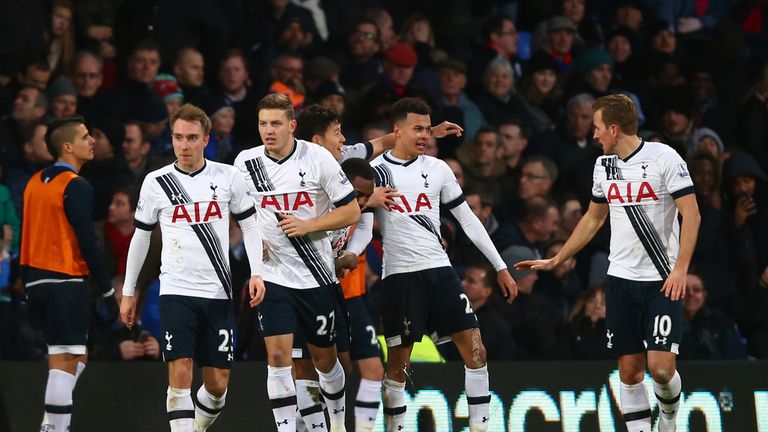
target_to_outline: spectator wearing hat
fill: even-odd
[[[717,132],[709,128],[703,127],[694,130],[687,148],[687,157],[689,158],[698,152],[704,152],[709,154],[721,165],[724,160],[724,152],[725,150],[723,141]]]
[[[609,94],[611,87],[614,63],[612,58],[608,52],[600,48],[590,48],[583,52],[579,58],[573,63],[573,74],[566,94],[571,95],[582,93],[587,93],[596,98]]]
[[[577,27],[577,32],[582,40],[584,41],[586,46],[591,47],[595,47],[602,46],[604,42],[604,36],[602,28],[595,18],[599,15],[590,14],[590,15],[585,14],[586,10],[585,0],[560,0],[560,13],[564,16],[572,21]]]
[[[208,160],[230,163],[234,160],[234,156],[233,151],[239,148],[234,139],[232,134],[236,121],[236,113],[227,99],[214,99],[208,105],[205,110],[211,120],[211,130],[208,143],[204,150],[204,157]]]
[[[660,20],[649,25],[647,29],[647,33],[649,37],[649,44],[651,49],[671,56],[677,56],[677,38],[674,32],[674,26],[668,21],[664,20]]]
[[[59,76],[50,84],[47,93],[49,101],[49,111],[51,116],[55,119],[74,115],[77,111],[77,92],[72,82],[65,76]]]
[[[190,47],[186,47],[177,51],[173,68],[173,75],[177,78],[178,84],[186,102],[198,106],[203,106],[207,101],[210,96],[210,90],[205,83],[205,61],[201,52],[194,48]]]
[[[469,91],[473,94],[482,90],[485,72],[490,62],[498,57],[502,58],[510,62],[515,77],[520,78],[522,74],[522,68],[517,53],[518,34],[514,20],[507,15],[498,14],[490,17],[483,23],[481,38],[481,44],[473,50],[473,55],[469,64]]]
[[[301,57],[295,54],[283,54],[275,59],[272,63],[270,71],[272,81],[267,92],[285,94],[291,101],[295,110],[299,111],[303,105],[306,95],[303,82],[303,61]]]
[[[382,70],[380,31],[375,22],[367,19],[361,19],[356,23],[347,40],[347,51],[345,56],[333,58],[341,68],[341,81],[352,96],[353,100],[357,98],[365,88],[376,83]]]
[[[578,29],[575,23],[565,16],[558,15],[551,18],[545,23],[546,39],[546,47],[551,56],[555,61],[560,75],[567,78],[571,72],[573,62],[577,54],[574,50],[575,46],[576,36]]]
[[[529,270],[523,271],[510,271],[518,286],[518,296],[512,304],[506,306],[497,300],[496,305],[500,307],[503,314],[512,327],[514,338],[518,345],[520,353],[519,359],[536,360],[555,359],[557,354],[559,335],[564,331],[566,312],[566,305],[564,299],[557,293],[539,289],[537,281],[539,277],[537,272]],[[528,247],[515,245],[508,248],[501,253],[502,258],[509,268],[513,268],[514,264],[522,259],[536,259],[540,256],[538,252]]]
[[[451,59],[446,59],[436,64],[440,84],[439,89],[439,93],[435,99],[438,107],[445,111],[451,109],[459,111],[461,116],[460,121],[453,121],[462,125],[467,137],[474,137],[476,132],[485,122],[485,118],[475,103],[468,97],[464,91],[467,83],[467,69],[465,64],[459,60]],[[447,117],[444,112],[441,117]]]
[[[160,74],[154,80],[153,85],[155,93],[165,105],[166,107],[168,117],[172,116],[181,106],[185,101],[185,97],[179,85],[175,76],[168,74]]]
[[[660,102],[660,132],[664,135],[665,143],[672,147],[683,157],[685,157],[688,145],[693,133],[692,113],[693,109],[687,87],[683,86],[679,86],[668,89],[665,96]]]
[[[610,3],[613,8],[611,15],[614,27],[626,27],[636,34],[639,34],[644,20],[645,4],[644,0],[620,0],[622,1],[610,2]]]
[[[543,51],[538,51],[532,56],[527,65],[526,72],[521,81],[519,87],[521,95],[526,102],[532,106],[544,112],[552,123],[556,123],[563,113],[561,113],[563,102],[563,92],[562,83],[557,73],[557,66],[553,58],[547,53]]]
[[[613,79],[617,86],[624,88],[638,81],[638,75],[635,70],[638,66],[636,63],[634,55],[638,49],[637,44],[637,34],[628,27],[621,26],[612,30],[606,37],[606,49],[613,60],[614,65],[613,72]]]
[[[345,112],[346,105],[345,96],[346,93],[344,87],[336,81],[332,80],[326,80],[321,82],[316,89],[315,96],[316,102],[323,107],[332,108],[343,117]]]

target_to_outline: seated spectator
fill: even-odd
[[[65,76],[60,76],[52,81],[47,91],[47,95],[49,102],[50,110],[50,114],[54,119],[71,116],[78,112],[77,101],[77,92],[72,82]]]
[[[701,128],[695,129],[687,146],[687,156],[690,158],[696,153],[701,151],[709,154],[715,158],[719,165],[721,165],[724,159],[724,145],[723,141],[718,134],[713,130],[705,127]]]
[[[585,51],[574,63],[572,81],[569,89],[568,94],[573,95],[581,93],[587,93],[591,95],[595,98],[609,94],[612,82],[613,70],[614,65],[613,60],[608,52],[599,48],[593,48]]]
[[[724,313],[707,305],[707,289],[698,274],[689,272],[686,283],[686,294],[683,300],[683,320],[681,344],[679,356],[681,360],[725,360],[746,359],[746,350],[734,322]]]
[[[268,90],[269,93],[277,93],[284,94],[289,97],[296,111],[300,110],[304,103],[306,95],[303,82],[303,61],[301,57],[296,54],[283,54],[275,59],[271,65],[270,72],[272,80]]]
[[[177,78],[181,93],[184,95],[184,100],[196,106],[203,106],[210,95],[210,91],[205,82],[205,61],[201,52],[194,48],[187,47],[179,50],[176,54],[175,62],[173,66],[173,75]]]
[[[525,160],[521,170],[519,189],[519,195],[522,200],[527,200],[533,197],[547,197],[550,195],[552,188],[558,177],[558,170],[555,164],[549,159],[539,156],[533,156]]]
[[[112,197],[106,220],[96,223],[96,233],[104,250],[105,260],[110,276],[125,276],[128,248],[135,229],[134,224],[134,216],[138,199],[138,190],[134,185],[117,188]]]
[[[489,126],[483,126],[477,132],[470,146],[460,149],[458,157],[465,169],[465,177],[467,182],[471,185],[482,185],[487,188],[491,189],[494,196],[498,194],[498,181],[505,171],[503,163],[498,157],[501,153],[502,139],[497,129]]]
[[[327,81],[331,81],[339,84],[340,70],[337,64],[327,57],[319,56],[309,61],[305,66],[303,72],[303,81],[306,91],[306,95],[311,101],[315,103],[319,102],[319,98],[317,94],[318,87],[323,83]]]
[[[695,1],[687,1],[678,3],[662,2],[654,3],[657,16],[661,19],[672,24],[678,34],[685,35],[689,38],[693,37],[706,38],[711,38],[713,30],[717,27],[720,22],[728,18],[730,1],[725,0],[709,0],[703,4]]]
[[[464,171],[462,166],[457,160],[448,158],[444,160],[451,170],[456,178],[459,185],[462,189],[465,188],[465,182]]]
[[[347,39],[347,47],[346,58],[336,58],[337,63],[341,68],[341,81],[353,94],[353,99],[359,97],[364,89],[376,83],[382,67],[380,56],[382,51],[381,34],[378,25],[372,20],[361,18],[354,26]]]
[[[607,347],[607,342],[605,322],[606,312],[605,292],[603,286],[596,286],[583,293],[575,305],[568,318],[568,323],[561,342],[563,358],[577,360],[608,360],[614,357]]]
[[[683,86],[671,89],[667,89],[666,97],[661,101],[660,114],[661,112],[661,128],[660,132],[664,135],[664,143],[673,148],[684,158],[693,133],[692,110],[692,106],[687,91]]]
[[[494,202],[493,194],[485,188],[481,186],[476,186],[465,189],[465,199],[470,208],[483,225],[489,235],[493,237],[500,225],[493,212],[494,208]],[[482,254],[465,232],[459,228],[456,237],[453,252],[450,256],[451,261],[454,267],[472,265],[478,264],[483,258]]]
[[[130,330],[122,321],[118,320],[111,325],[105,328],[98,326],[93,326],[89,340],[91,347],[89,351],[89,358],[95,360],[115,361],[146,360],[156,360],[160,358],[160,348],[158,340],[147,331],[143,330],[140,323],[135,323]],[[122,298],[123,277],[117,277],[113,279],[115,290],[115,296],[119,304]],[[140,293],[138,289],[134,295],[138,297]]]
[[[573,257],[559,265],[550,272],[545,272],[539,275],[536,285],[536,289],[549,293],[552,296],[560,297],[565,301],[564,305],[565,309],[563,313],[567,313],[571,308],[582,293],[581,281],[575,271],[577,262],[577,257]],[[554,257],[560,250],[565,243],[564,238],[556,238],[544,244],[544,258],[547,259]]]
[[[575,194],[571,192],[567,192],[559,194],[558,199],[561,221],[560,231],[557,236],[563,238],[568,238],[572,233],[584,214],[582,205]]]
[[[213,100],[205,109],[211,120],[211,126],[210,139],[204,150],[204,157],[209,160],[223,162],[234,160],[233,151],[237,150],[238,146],[233,137],[232,132],[236,123],[236,114],[234,110],[227,100]]]
[[[554,161],[557,166],[562,168],[572,161],[572,156],[579,151],[591,146],[593,142],[592,131],[594,112],[592,106],[594,102],[594,97],[587,93],[581,93],[569,98],[566,107],[566,121],[564,126],[559,127],[554,135],[543,137],[531,146],[531,152],[542,155]]]
[[[637,49],[637,33],[627,27],[618,27],[607,34],[606,39],[606,49],[610,55],[614,63],[613,74],[613,80],[616,86],[620,88],[630,88],[637,81],[638,73],[632,69],[637,67],[635,54]]]
[[[462,285],[477,318],[486,352],[487,357],[489,361],[506,360],[514,360],[516,351],[516,346],[511,327],[498,310],[490,301],[494,291],[498,291],[496,287],[495,274],[488,265],[473,265],[465,270],[462,279]],[[446,344],[441,347],[441,352],[446,360],[462,360],[454,344]]]
[[[485,123],[485,118],[475,103],[470,100],[464,91],[467,83],[467,71],[466,66],[463,62],[452,59],[445,59],[437,64],[437,72],[440,84],[439,89],[439,94],[435,99],[438,106],[443,110],[442,117],[447,118],[451,116],[446,111],[453,109],[458,111],[461,116],[461,121],[457,121],[464,129],[464,134],[468,137],[473,138],[480,127]]]
[[[327,80],[320,83],[316,89],[315,96],[318,104],[324,107],[335,109],[343,118],[345,112],[346,104],[345,98],[346,92],[344,88],[336,81]]]
[[[522,165],[522,156],[529,143],[528,136],[528,132],[524,124],[518,119],[511,118],[502,121],[498,128],[502,138],[503,142],[501,150],[501,158],[504,162],[505,166],[505,183],[511,183],[508,190],[514,193],[517,189],[517,182],[519,182],[519,176]]]
[[[585,0],[559,0],[560,8],[559,12],[564,16],[572,21],[577,27],[577,33],[582,41],[589,47],[601,46],[603,43],[603,31],[599,23],[597,22],[595,14],[585,14],[586,10]]]
[[[46,34],[49,45],[48,54],[48,61],[50,69],[57,74],[68,74],[72,69],[73,62],[75,55],[75,34],[73,20],[73,6],[71,1],[67,0],[54,0],[52,6],[50,27]]]
[[[546,32],[546,41],[544,47],[549,53],[556,63],[558,73],[563,79],[567,79],[570,75],[575,57],[574,49],[578,28],[574,22],[566,17],[559,15],[551,18],[543,25]]]
[[[25,61],[21,66],[13,79],[9,82],[0,88],[0,103],[3,103],[0,107],[0,117],[9,113],[13,107],[14,100],[16,99],[20,90],[25,87],[33,87],[41,91],[48,87],[52,72],[46,60],[35,56]]]
[[[136,45],[131,51],[126,60],[126,72],[125,79],[115,88],[105,95],[113,107],[117,118],[122,121],[135,119],[142,115],[149,101],[159,100],[153,90],[152,85],[159,72],[161,64],[159,48],[154,42],[147,41]]]
[[[534,196],[525,201],[521,215],[510,222],[504,222],[492,238],[498,250],[503,250],[514,245],[524,246],[539,251],[547,241],[551,240],[558,231],[560,223],[560,217],[557,205],[552,199],[540,196]]]
[[[104,77],[103,69],[104,67],[104,61],[100,56],[88,51],[81,51],[76,55],[72,77],[72,81],[77,92],[77,112],[89,121],[100,121],[113,115],[113,108],[106,101],[103,93],[100,92]]]
[[[764,171],[768,171],[768,149],[765,144],[768,140],[768,63],[764,63],[757,75],[747,97],[741,103],[738,109],[738,113],[735,118],[734,137],[734,145],[739,147],[751,153],[760,164]]]
[[[520,85],[520,94],[529,104],[543,111],[547,116],[552,124],[555,124],[561,116],[563,100],[563,92],[562,83],[557,74],[557,65],[549,54],[543,51],[539,51],[533,55],[528,64],[526,73],[521,80]]]
[[[238,50],[228,50],[222,57],[219,69],[219,76],[220,92],[214,96],[223,97],[230,101],[235,111],[243,121],[238,122],[233,130],[233,134],[239,142],[249,143],[258,138],[258,132],[255,121],[245,121],[245,119],[255,119],[255,110],[259,96],[255,94],[250,85],[249,72],[244,54]]]
[[[480,91],[483,86],[484,75],[491,61],[498,58],[507,60],[511,65],[515,77],[520,78],[523,70],[517,57],[518,49],[518,34],[514,20],[509,16],[502,14],[497,14],[489,17],[483,24],[481,32],[482,36],[481,44],[475,48],[469,66],[469,91],[474,94]]]
[[[169,118],[183,105],[186,99],[174,76],[169,74],[160,74],[156,76],[153,82],[154,91],[157,96],[165,105],[167,112]]]

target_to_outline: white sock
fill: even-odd
[[[489,384],[489,377],[487,365],[477,369],[472,369],[465,367],[465,388],[469,411],[469,424],[471,432],[483,432],[488,430],[490,397]]]
[[[401,383],[385,378],[383,382],[382,400],[383,398],[386,429],[387,432],[395,432],[404,430],[404,423],[406,408],[404,400],[405,383]]]
[[[650,405],[644,384],[641,382],[637,384],[626,384],[622,382],[620,390],[621,408],[628,432],[651,432],[651,416]]]
[[[191,389],[187,388],[186,389],[174,388],[169,386],[167,390],[167,396],[166,405],[171,432],[193,432],[194,428],[195,411],[193,401],[191,395]]]
[[[361,378],[356,397],[355,406],[355,432],[367,432],[372,431],[375,423],[376,417],[380,403],[381,395],[382,381],[375,381]]]
[[[679,374],[676,370],[675,373],[671,380],[666,384],[660,384],[654,380],[654,390],[660,410],[660,415],[670,420],[675,418],[678,409],[681,390],[681,379]]]
[[[214,422],[225,405],[227,390],[221,397],[212,396],[202,384],[197,393],[197,402],[195,408],[195,432],[205,432]]]
[[[86,364],[82,362],[78,362],[76,372],[74,376],[74,381],[73,390],[75,386],[76,386],[80,376],[81,376],[86,367]],[[49,423],[48,416],[46,411],[44,411],[44,414],[41,426]]]
[[[318,381],[310,380],[296,380],[296,388],[297,404],[301,419],[303,417],[304,429],[317,432],[327,431],[326,420],[321,401],[320,392],[320,386]]]
[[[345,386],[345,376],[344,371],[340,363],[337,358],[335,365],[330,372],[326,373],[317,370],[321,390],[328,408],[330,420],[332,424],[344,424],[345,418],[345,394],[344,390]]]
[[[291,372],[292,366],[280,367],[276,367],[268,366],[267,388],[268,396],[270,400],[278,432],[295,432],[296,424],[296,409],[297,405],[296,390]]]
[[[68,431],[70,425],[72,409],[72,394],[75,384],[75,376],[64,371],[56,369],[50,369],[45,394],[45,424],[53,426],[53,430],[58,431]]]

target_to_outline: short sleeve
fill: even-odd
[[[255,213],[253,202],[248,193],[244,178],[240,173],[238,169],[232,169],[232,178],[230,200],[229,206],[232,214],[236,220],[240,221],[249,217]]]
[[[602,166],[601,162],[602,158],[597,158],[594,168],[593,173],[593,180],[591,196],[591,201],[597,203],[608,203],[601,183],[605,175],[605,170]]]
[[[693,183],[686,163],[677,152],[670,148],[669,150],[662,155],[663,158],[660,164],[663,170],[662,175],[665,185],[667,189],[674,199],[676,199],[689,194],[694,193]]]
[[[465,201],[465,198],[462,190],[455,176],[448,165],[444,162],[440,160],[440,170],[441,176],[444,180],[440,192],[440,202],[446,206],[448,210],[455,208]]]
[[[153,230],[158,220],[158,214],[160,210],[159,198],[156,189],[156,178],[147,177],[143,183],[141,189],[135,212],[135,227],[149,231]]]
[[[338,163],[329,152],[318,152],[318,165],[320,172],[320,182],[324,190],[335,207],[340,207],[355,199],[356,195],[351,184]]]

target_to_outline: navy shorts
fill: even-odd
[[[336,302],[333,292],[335,285],[304,289],[295,289],[265,281],[266,294],[263,301],[258,307],[258,318],[263,337],[275,336],[295,333],[298,327],[303,332],[308,343],[320,347],[332,347],[336,342],[336,333],[337,321],[346,317],[337,317]]]
[[[339,284],[320,287],[328,292],[329,297],[333,298],[335,310],[334,315],[336,336],[335,341],[337,352],[347,352],[350,350],[349,315],[344,303],[343,293]],[[294,332],[292,355],[294,359],[310,359],[311,356],[307,346],[307,339],[301,326],[297,326]]]
[[[358,360],[381,356],[381,349],[373,322],[365,302],[364,297],[358,296],[346,300],[346,305],[349,316],[350,337],[350,356],[352,360]]]
[[[161,332],[164,338],[160,342],[163,358],[166,362],[183,358],[192,358],[196,360],[199,366],[226,369],[230,368],[234,358],[233,339],[233,330],[235,323],[232,302],[226,299],[210,299],[177,295],[161,295],[159,303]]]
[[[410,344],[421,341],[423,335],[435,333],[440,340],[458,332],[479,327],[478,322],[468,298],[453,267],[440,267],[415,272],[390,275],[383,279],[384,322],[385,338],[388,347]]]
[[[661,292],[664,281],[633,281],[608,275],[606,282],[606,345],[616,356],[641,353],[648,350],[673,352],[678,355],[682,329],[682,300],[672,301]]]
[[[34,326],[44,332],[50,355],[67,353],[77,355],[85,355],[89,324],[90,308],[90,291],[87,279],[73,278],[72,280],[55,283],[30,281],[26,290],[31,319]]]

